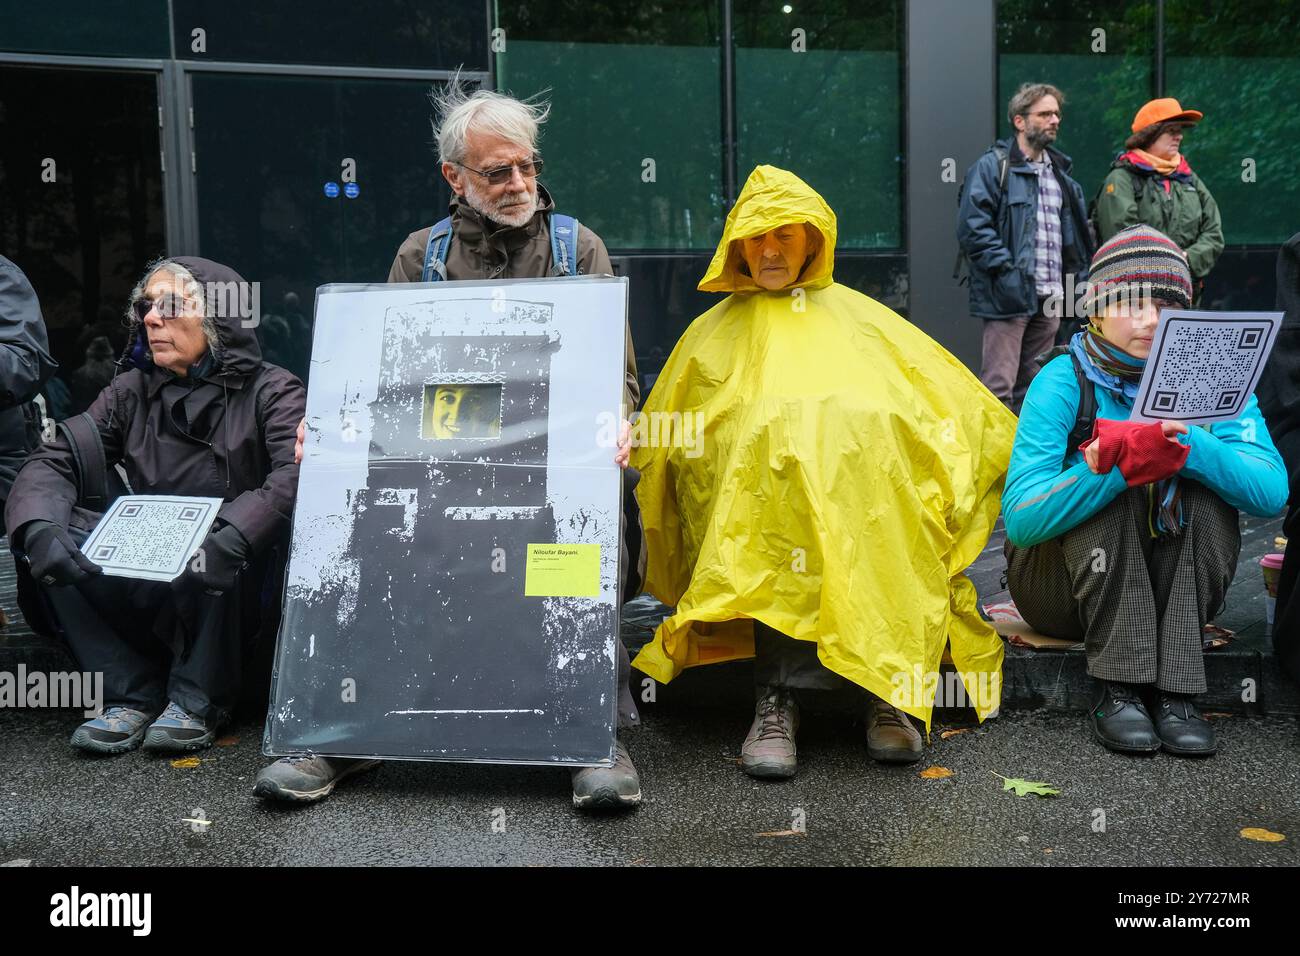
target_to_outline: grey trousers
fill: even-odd
[[[1235,572],[1241,546],[1239,513],[1211,491],[1195,481],[1181,481],[1181,501],[1186,526],[1180,535],[1154,539],[1149,536],[1146,488],[1130,488],[1093,517],[1053,539],[1023,549],[1007,543],[1009,591],[1027,624],[1046,635],[1084,640],[1089,674],[1096,678],[1132,684],[1152,684],[1169,693],[1198,694],[1206,690],[1201,629],[1222,609],[1227,590]]]
[[[1035,315],[1003,320],[984,320],[983,350],[980,380],[993,394],[1013,411],[1018,413],[1029,386],[1039,369],[1038,357],[1054,347],[1060,319],[1044,316],[1042,299]]]
[[[755,688],[757,697],[765,696],[767,688],[811,690],[833,690],[856,685],[824,666],[817,656],[817,645],[813,642],[795,639],[754,620],[755,663],[754,668]]]

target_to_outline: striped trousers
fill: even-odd
[[[1008,583],[1012,598],[1026,622],[1040,633],[1085,642],[1088,672],[1099,679],[1135,684],[1152,684],[1169,693],[1198,694],[1206,691],[1201,627],[1220,612],[1239,557],[1241,540],[1238,512],[1210,490],[1195,481],[1182,480],[1181,497],[1185,527],[1180,535],[1154,539],[1148,533],[1146,488],[1129,488],[1094,516],[1053,539],[1023,549],[1007,543]]]

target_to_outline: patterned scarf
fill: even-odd
[[[1105,389],[1123,404],[1132,405],[1136,398],[1140,382],[1145,366],[1145,360],[1133,357],[1105,339],[1094,325],[1090,324],[1087,329],[1073,335],[1069,347],[1080,363],[1087,378],[1099,387]],[[1148,528],[1151,538],[1179,534],[1184,526],[1178,477],[1174,476],[1145,486],[1148,502]]]
[[[1132,149],[1125,153],[1123,158],[1136,168],[1153,173],[1159,177],[1167,194],[1171,191],[1170,179],[1189,184],[1192,180],[1192,171],[1184,156],[1179,152],[1174,160],[1165,159],[1142,149]]]

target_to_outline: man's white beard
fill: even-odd
[[[535,192],[530,203],[527,192],[505,194],[494,204],[479,193],[475,185],[467,183],[465,197],[470,207],[488,219],[509,227],[519,227],[525,225],[533,216],[537,210],[539,201],[539,194]],[[519,203],[516,205],[506,205],[511,203]]]

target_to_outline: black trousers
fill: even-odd
[[[121,705],[148,712],[160,712],[169,700],[210,723],[228,721],[240,698],[246,643],[241,620],[249,602],[246,588],[237,587],[224,595],[209,595],[193,584],[174,591],[170,584],[101,575],[75,586],[43,587],[61,632],[81,670],[104,673],[104,707]]]
[[[1294,680],[1300,683],[1300,472],[1292,483],[1291,504],[1283,525],[1288,542],[1280,575],[1272,634],[1275,655],[1279,665]]]
[[[1223,607],[1226,592],[1235,572],[1241,544],[1238,512],[1207,488],[1192,480],[1181,481],[1181,501],[1186,526],[1180,535],[1152,539],[1147,529],[1147,495],[1144,488],[1129,489],[1092,517],[1055,538],[1024,549],[1007,544],[1009,591],[1026,623],[1045,635],[1084,640],[1089,674],[1100,679],[1137,684],[1152,684],[1169,693],[1199,694],[1206,690],[1201,630]]]

